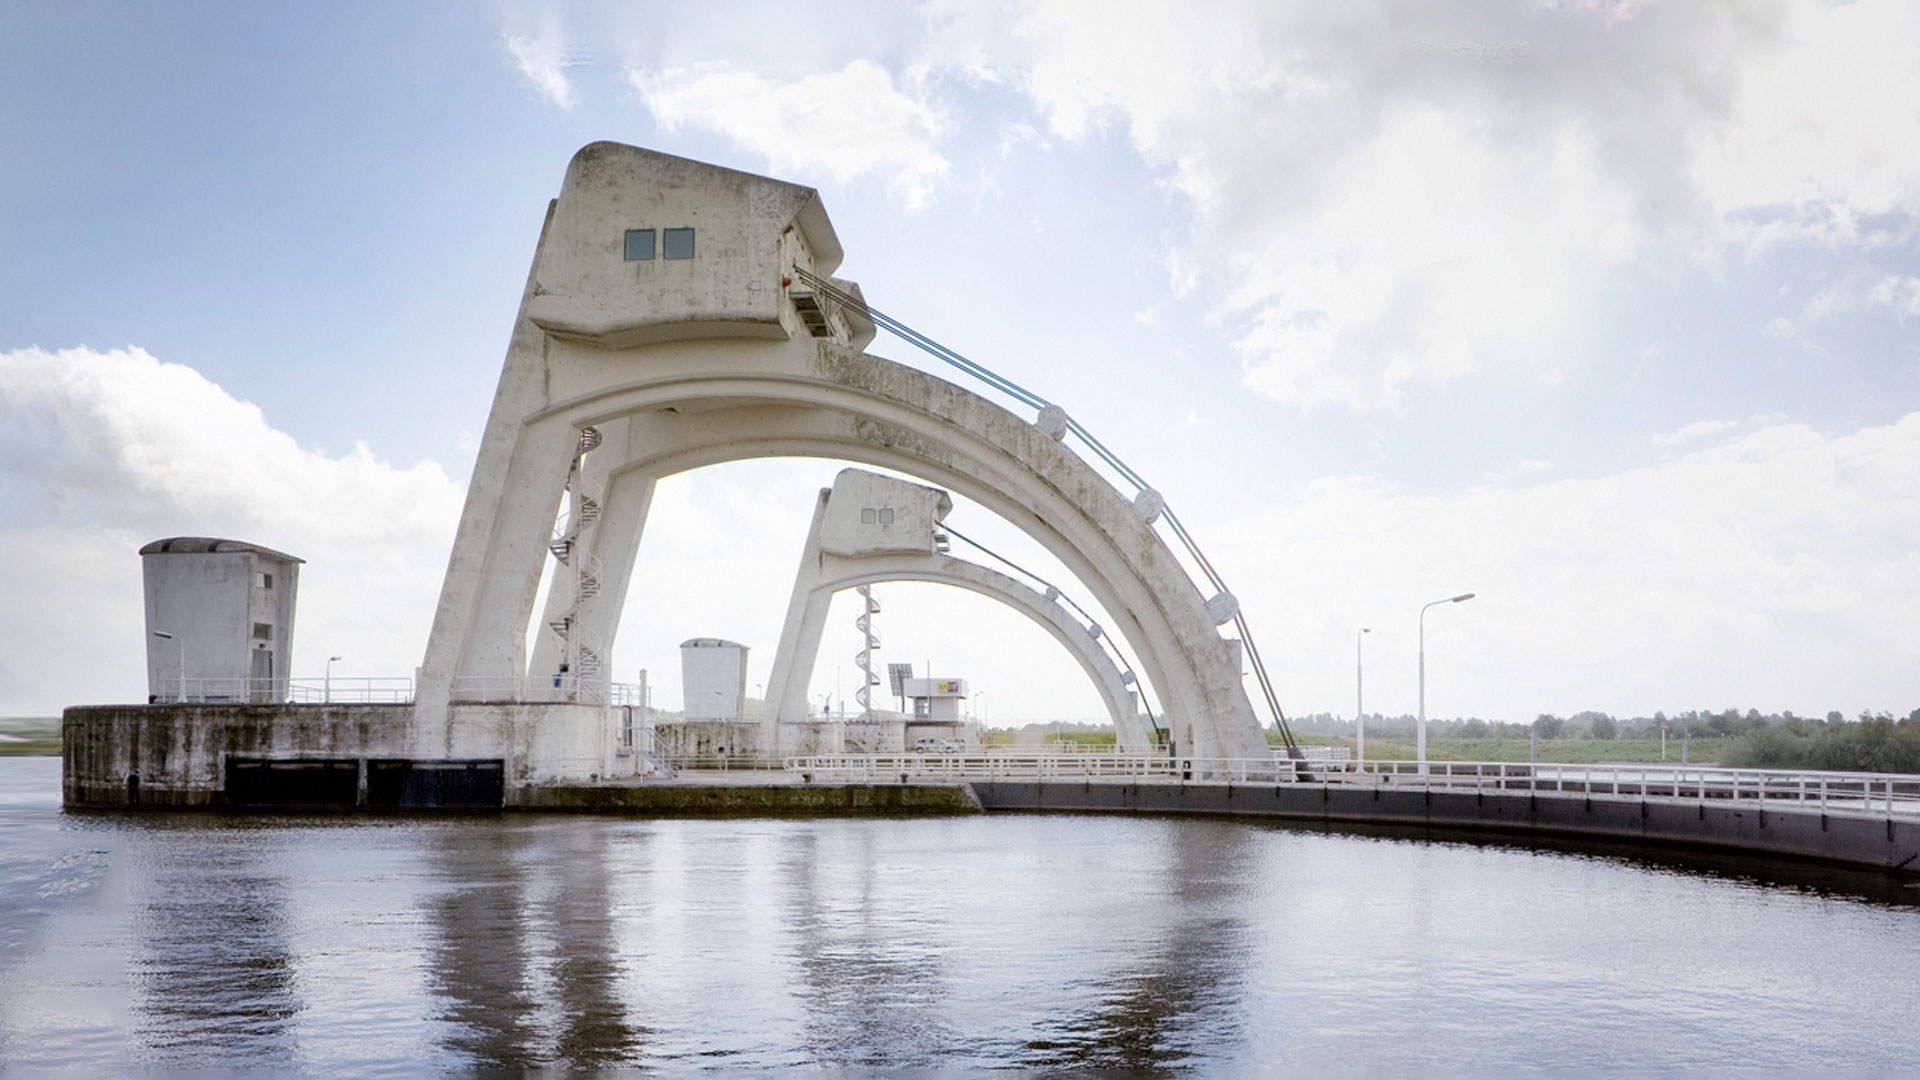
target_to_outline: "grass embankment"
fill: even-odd
[[[0,756],[58,756],[61,751],[60,718],[55,717],[0,718]]]

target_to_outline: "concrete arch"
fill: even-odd
[[[835,553],[822,536],[834,497],[846,498],[844,480],[858,470],[844,470],[834,488],[820,491],[768,683],[762,735],[766,746],[781,746],[779,725],[809,718],[808,681],[816,662],[828,609],[835,593],[863,585],[896,581],[919,581],[964,589],[1003,604],[1039,625],[1074,657],[1100,695],[1123,748],[1146,750],[1152,743],[1124,674],[1089,631],[1057,601],[1000,572],[932,550],[930,525],[919,550],[875,550],[857,554]],[[897,489],[914,487],[888,478],[871,477]]]
[[[861,312],[834,309],[816,326],[821,302],[791,285],[786,266],[830,274],[839,249],[811,190],[608,143],[578,154],[547,220],[476,464],[420,677],[417,710],[423,751],[452,739],[434,727],[464,684],[526,680],[526,634],[547,553],[554,502],[571,479],[605,478],[601,516],[585,542],[600,561],[604,585],[576,610],[583,629],[592,618],[610,632],[609,600],[623,596],[656,478],[705,465],[770,455],[831,457],[890,469],[966,496],[1011,522],[1061,560],[1113,619],[1161,701],[1178,753],[1212,757],[1264,757],[1269,751],[1242,684],[1237,643],[1222,639],[1197,589],[1143,516],[1095,470],[1037,427],[975,393],[909,367],[865,354]],[[698,297],[692,322],[669,263],[621,276],[617,246],[623,221],[670,220],[715,223],[717,262],[700,280],[728,295]],[[576,460],[582,430],[598,429],[602,445]]]

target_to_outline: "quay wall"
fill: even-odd
[[[353,762],[359,770],[359,795],[364,803],[367,762],[439,763],[479,760],[494,762],[509,806],[527,786],[592,783],[600,779],[611,756],[606,715],[602,707],[565,704],[454,704],[445,723],[422,731],[409,704],[254,704],[186,704],[81,706],[65,709],[62,722],[63,802],[70,809],[178,809],[226,805],[229,766],[235,761],[290,763]]]
[[[937,816],[981,813],[982,806],[968,784],[952,782],[866,783],[831,785],[763,784],[702,784],[696,776],[683,772],[679,780],[663,783],[574,786],[553,785],[526,789],[516,807],[528,810],[577,811],[636,814],[651,817],[786,817]]]
[[[1339,823],[1378,824],[1598,837],[1658,844],[1721,848],[1920,873],[1920,820],[1854,811],[1782,809],[1750,802],[1483,790],[1451,791],[1334,784],[1290,783],[1275,785],[1161,782],[974,780],[971,785],[986,810],[1219,815]]]
[[[421,730],[409,704],[186,704],[73,707],[65,711],[62,725],[64,806],[80,810],[292,809],[296,810],[409,809],[501,809],[627,813],[655,816],[907,816],[979,813],[982,808],[967,784],[949,781],[823,785],[764,783],[703,783],[696,772],[673,781],[634,782],[605,776],[607,716],[598,706],[523,704],[454,704],[448,723]]]

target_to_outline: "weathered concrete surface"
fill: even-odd
[[[510,807],[523,810],[570,810],[633,814],[656,817],[798,817],[962,815],[982,812],[981,804],[968,785],[929,783],[905,784],[816,785],[774,784],[702,784],[697,778],[675,783],[616,784],[574,787],[544,786],[522,788],[510,798]]]
[[[972,786],[988,811],[1120,812],[1238,816],[1604,837],[1658,844],[1700,846],[1813,859],[1920,874],[1920,821],[1864,813],[1764,810],[1752,803],[1654,797],[1618,800],[1601,796],[1491,791],[1447,791],[1309,783],[1266,785],[976,780]]]
[[[223,797],[227,757],[353,760],[414,758],[413,707],[404,704],[262,705],[184,705],[77,706],[64,711],[62,727],[64,803],[70,807],[185,807],[217,805]],[[587,782],[601,775],[607,716],[602,708],[561,704],[463,704],[452,707],[442,758],[502,759],[509,791],[517,786]]]
[[[405,705],[262,706],[189,704],[162,706],[87,706],[67,708],[63,715],[63,800],[69,808],[179,808],[214,805],[223,790],[225,761],[228,756],[281,758],[320,757],[345,759],[404,756],[393,752],[407,743],[411,708]]]
[[[62,724],[64,804],[71,809],[190,809],[224,807],[227,758],[352,761],[407,760],[413,742],[410,705],[248,705],[91,706],[66,709]],[[965,783],[810,785],[784,773],[686,774],[674,781],[606,783],[596,777],[598,755],[584,753],[586,735],[597,737],[604,718],[601,709],[548,704],[454,706],[448,757],[502,759],[505,768],[505,809],[599,811],[672,816],[804,816],[952,814],[980,812],[980,803]]]
[[[872,331],[856,305],[834,311],[816,337],[796,315],[799,271],[828,276],[841,254],[815,193],[631,147],[596,143],[577,154],[545,224],[474,469],[418,683],[416,756],[451,756],[447,711],[465,686],[539,686],[562,661],[581,673],[588,641],[596,658],[607,656],[656,478],[706,465],[765,456],[809,455],[849,460],[905,473],[972,499],[1016,526],[1061,560],[1105,610],[1161,702],[1180,753],[1238,759],[1268,752],[1242,681],[1239,653],[1145,513],[1049,432],[961,387],[864,352]],[[580,589],[550,621],[566,629],[538,634],[531,668],[525,639],[550,545],[555,506],[577,465],[579,482],[568,496],[583,515],[586,489],[605,493],[596,525],[576,538],[601,568],[591,596]],[[697,226],[703,238],[692,260],[635,262],[622,259],[622,232],[674,222]],[[598,448],[578,457],[587,427],[604,437]]]

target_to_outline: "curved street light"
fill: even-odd
[[[1426,744],[1427,740],[1426,720],[1424,702],[1424,617],[1427,609],[1441,604],[1458,603],[1473,599],[1476,593],[1469,592],[1431,602],[1420,608],[1419,625],[1419,714],[1416,735],[1416,755],[1419,773],[1424,776],[1428,771]]]

